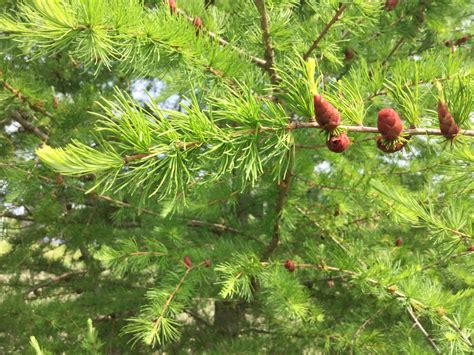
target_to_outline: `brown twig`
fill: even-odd
[[[73,276],[81,275],[87,272],[87,270],[77,270],[73,271],[70,271],[54,277],[46,281],[37,284],[24,293],[24,297],[25,297],[32,292],[34,293],[38,290],[42,288],[48,287],[55,283],[65,280],[66,280]]]
[[[287,201],[290,188],[293,180],[294,172],[293,170],[294,166],[294,146],[288,151],[289,157],[288,169],[284,178],[278,185],[278,195],[275,210],[276,220],[275,218],[273,236],[269,244],[263,254],[261,260],[266,261],[278,246],[280,242],[281,236],[281,223],[285,206]]]
[[[211,223],[199,220],[192,219],[187,221],[187,225],[193,227],[209,227],[212,231],[223,233],[221,232],[241,233],[240,230],[221,224],[215,223]]]
[[[412,135],[430,135],[441,136],[443,135],[439,129],[425,128],[415,128],[411,129],[407,129],[402,132],[403,134]],[[341,125],[337,127],[351,132],[360,133],[369,133],[378,134],[379,132],[377,127],[357,126],[351,126]],[[288,127],[289,130],[296,129],[309,129],[307,128],[323,129],[315,122],[298,122],[294,121]],[[458,133],[461,135],[470,136],[474,136],[474,130],[462,130]]]
[[[30,217],[23,215],[18,215],[8,211],[6,211],[0,213],[0,217],[15,219],[21,221],[32,221],[34,220]]]
[[[221,232],[242,233],[239,230],[222,224],[203,221],[192,219],[188,221],[188,226],[193,227],[208,227],[212,230],[217,232]],[[130,208],[138,210],[138,212],[158,217],[162,217],[160,214],[149,209],[144,208],[140,208],[125,202],[117,200],[105,195],[93,194],[88,193],[92,196],[97,199],[107,201],[117,205],[117,206]],[[87,194],[88,190],[80,187],[63,183],[62,185],[73,189],[80,192]],[[56,184],[55,180],[45,176],[37,175],[38,178],[49,183]],[[24,169],[14,166],[7,164],[0,163],[0,166],[9,167],[28,173],[31,173]]]
[[[410,316],[414,322],[414,323],[419,329],[423,334],[429,343],[433,348],[437,354],[441,354],[440,350],[432,338],[422,325],[419,320],[416,316],[411,305],[407,306],[407,311]]]
[[[39,138],[44,142],[46,142],[49,138],[47,134],[42,131],[37,127],[24,118],[23,114],[20,113],[16,111],[12,111],[10,115],[16,121],[27,131],[35,135]]]
[[[384,60],[383,59],[382,66],[384,66],[390,59],[401,46],[404,42],[404,38],[402,36],[397,42],[393,48]]]
[[[25,96],[17,89],[10,84],[5,81],[0,81],[5,89],[11,92],[20,102],[25,103],[33,110],[39,112],[48,117],[52,118],[54,116],[53,115],[44,109],[40,104],[32,102],[31,99],[30,99]],[[0,70],[0,76],[4,75],[3,74]]]
[[[265,48],[265,65],[264,69],[267,71],[270,76],[271,81],[273,85],[277,85],[280,80],[277,74],[275,67],[275,53],[273,45],[271,40],[269,27],[269,23],[268,16],[265,4],[265,0],[254,0],[254,2],[260,15],[260,24],[262,32],[262,38]]]
[[[238,47],[232,44],[215,33],[206,29],[202,27],[201,31],[211,38],[217,41],[221,46],[226,47],[230,47],[236,52],[244,57],[249,58],[251,62],[264,69],[266,65],[266,61],[253,55]],[[177,8],[176,11],[177,14],[187,19],[190,23],[194,23],[194,18],[188,15],[181,9]]]
[[[336,245],[348,255],[354,258],[362,265],[366,267],[367,265],[364,261],[358,258],[348,249],[344,246],[342,241],[331,233],[330,231],[325,228],[320,224],[309,216],[308,212],[302,209],[301,207],[294,205],[295,208],[314,225],[319,229],[325,233]]]
[[[333,25],[340,19],[340,17],[347,7],[348,6],[341,3],[340,3],[338,8],[336,12],[329,22],[326,23],[323,29],[310,47],[304,55],[302,59],[307,60],[311,54],[318,46],[321,41],[328,32]]]
[[[353,349],[356,343],[356,341],[358,337],[364,328],[374,320],[384,309],[383,307],[376,312],[367,318],[358,328],[352,337],[351,345],[350,348],[349,353],[352,355],[353,353]]]
[[[192,270],[200,266],[204,265],[204,262],[198,265],[189,267],[187,267],[185,272],[174,289],[173,290],[168,297],[159,316],[156,321],[153,322],[153,332],[156,333],[160,324],[165,316],[165,314],[169,307],[176,294],[179,290],[187,277]]]

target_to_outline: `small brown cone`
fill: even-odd
[[[441,132],[445,138],[451,139],[459,133],[460,129],[455,122],[453,117],[449,111],[446,103],[439,101],[437,109],[438,115],[439,124]]]
[[[350,140],[346,133],[342,133],[342,134],[336,136],[332,136],[328,139],[327,144],[328,149],[336,153],[341,153],[345,151],[349,146],[350,144]]]
[[[384,152],[389,154],[397,152],[403,149],[406,144],[402,143],[403,142],[398,142],[394,144],[387,144],[388,142],[381,136],[377,136],[376,139],[377,148],[383,151]]]
[[[378,116],[377,126],[379,131],[384,138],[389,139],[394,139],[398,138],[403,130],[403,125],[399,116],[396,111],[390,108],[384,108],[379,111]]]
[[[330,131],[335,129],[340,123],[340,115],[336,108],[335,108],[327,101],[323,97],[319,95],[314,95],[314,108],[316,117],[316,120],[321,127],[326,130]]]

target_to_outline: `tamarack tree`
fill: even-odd
[[[256,352],[313,351],[352,353],[404,352],[409,353],[468,353],[474,350],[473,172],[473,137],[472,20],[471,1],[417,0],[412,1],[252,0],[192,0],[147,2],[136,0],[34,0],[9,3],[0,19],[2,46],[2,110],[21,132],[4,131],[1,161],[5,197],[3,217],[36,226],[35,232],[6,233],[6,240],[13,246],[1,258],[9,275],[2,307],[24,307],[49,314],[43,328],[30,328],[31,346],[37,353],[64,350],[78,345],[91,354],[134,346],[136,351],[149,352],[149,346],[167,351]],[[64,272],[43,282],[20,282],[25,270],[42,271],[47,262],[44,256],[53,241],[81,257],[55,266]],[[162,86],[158,96],[154,89],[137,98],[136,80]],[[79,329],[61,313],[67,310],[83,325]],[[48,206],[67,200],[65,213]],[[23,347],[10,338],[9,350]],[[28,320],[26,311],[9,315]],[[165,104],[168,97],[178,98],[175,105]],[[41,71],[54,70],[57,80]],[[56,326],[62,338],[53,342]],[[87,227],[68,230],[71,223]],[[22,208],[26,213],[12,212],[12,207]]]

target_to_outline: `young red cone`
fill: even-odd
[[[340,123],[340,115],[338,111],[327,101],[323,97],[319,95],[314,95],[314,111],[315,109],[316,120],[321,127],[326,130],[330,131],[336,128]]]
[[[284,264],[284,266],[288,271],[293,272],[294,272],[296,268],[294,262],[290,259],[288,259]]]
[[[201,30],[203,26],[202,19],[198,16],[196,16],[193,21],[193,25],[199,30]]]
[[[398,3],[398,0],[387,0],[385,5],[385,9],[388,11],[391,11],[395,9]]]
[[[474,252],[474,245],[472,245],[468,247],[467,251]]]
[[[384,108],[379,111],[378,115],[378,119],[377,126],[379,131],[384,138],[389,139],[394,139],[398,138],[403,130],[403,125],[399,116],[396,111],[390,108]]]
[[[353,50],[350,48],[346,48],[344,53],[345,57],[345,60],[348,61],[352,60],[355,54]]]
[[[463,44],[469,40],[470,36],[468,35],[464,35],[456,41],[455,44],[458,45],[458,46]]]
[[[349,138],[345,132],[337,136],[332,136],[328,139],[327,143],[327,147],[333,152],[337,153],[341,153],[346,150],[349,146],[350,142]]]
[[[395,246],[399,247],[402,246],[403,242],[401,239],[397,239],[395,242]]]
[[[187,268],[189,268],[193,265],[192,264],[191,260],[189,256],[185,256],[183,259],[183,261]]]
[[[174,0],[168,0],[168,5],[172,14],[176,14],[177,10],[176,1]]]
[[[399,151],[403,149],[406,143],[398,142],[396,144],[392,145],[387,144],[387,142],[384,142],[384,138],[381,136],[377,136],[376,138],[376,142],[378,149],[379,149],[386,153],[394,153]]]
[[[450,112],[449,112],[447,104],[439,100],[437,109],[440,128],[441,132],[445,138],[451,139],[458,134],[460,130]]]

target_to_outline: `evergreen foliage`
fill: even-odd
[[[209,353],[411,353],[467,354],[474,351],[474,204],[473,101],[472,1],[461,0],[366,1],[362,0],[0,0],[0,289],[0,353]],[[387,155],[376,147],[377,112],[386,106],[396,110],[405,126],[400,136],[383,142],[396,153]],[[314,118],[315,94],[337,110],[342,122],[334,129],[323,129]],[[445,102],[460,133],[445,139],[438,123],[437,102]],[[348,133],[352,145],[339,155],[327,150],[327,140]]]

